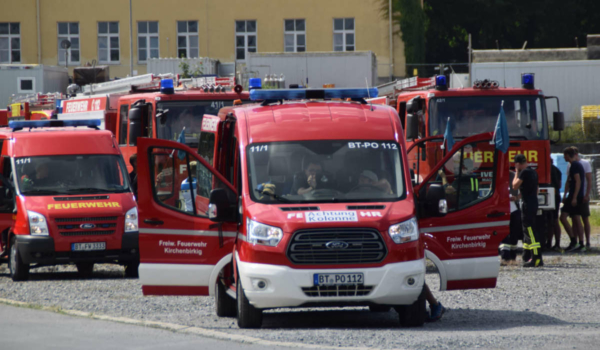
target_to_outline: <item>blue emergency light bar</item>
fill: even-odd
[[[284,89],[262,90],[254,89],[250,91],[250,100],[256,101],[259,100],[272,100],[276,101],[281,100],[310,99],[344,99],[348,98],[353,99],[360,99],[373,98],[378,96],[378,88],[341,88],[339,89]]]
[[[102,122],[98,119],[87,119],[85,120],[48,120],[26,121],[9,121],[9,127],[15,131],[27,128],[33,128],[56,127],[74,127],[83,126],[98,129]]]

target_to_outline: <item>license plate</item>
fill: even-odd
[[[323,274],[314,274],[314,286],[333,285],[341,285],[364,284],[364,277],[363,273],[346,273],[342,274],[332,273],[327,273]]]
[[[92,251],[105,250],[106,248],[106,243],[104,242],[93,242],[89,243],[72,243],[72,251]]]

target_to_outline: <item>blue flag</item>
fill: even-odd
[[[509,140],[509,135],[506,117],[503,107],[503,100],[501,107],[498,119],[496,124],[493,141],[491,141],[495,144],[495,148],[499,150],[504,153],[508,151],[510,139]]]
[[[179,136],[177,141],[183,144],[185,144],[186,139],[185,138],[185,128],[184,126]],[[178,151],[178,157],[180,160],[184,160],[186,156],[186,152],[184,151]]]
[[[444,135],[444,139],[446,142],[447,148],[448,150],[452,149],[453,146],[455,142],[452,135],[450,122],[450,118],[448,118],[448,119],[445,132]]]

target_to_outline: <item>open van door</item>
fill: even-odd
[[[419,211],[419,227],[424,236],[426,257],[435,263],[440,273],[440,290],[489,288],[495,287],[500,265],[498,250],[499,244],[509,233],[510,212],[509,195],[509,166],[507,154],[498,151],[490,142],[493,136],[491,132],[473,136],[456,143],[428,173],[415,176],[414,188],[418,199]],[[424,205],[428,190],[433,187],[444,187],[447,206],[447,214],[441,217],[427,211]],[[428,138],[416,141],[408,150],[409,154],[424,149],[422,143],[435,142],[439,145],[440,140]],[[421,157],[409,157],[414,162],[422,161]],[[408,164],[413,169],[423,168],[415,164]]]
[[[237,222],[215,222],[209,219],[208,207],[199,204],[208,202],[212,192],[217,189],[230,198],[237,198],[236,189],[202,157],[194,150],[181,143],[158,139],[138,138],[138,192],[140,265],[139,272],[144,295],[213,295],[219,271],[230,262],[237,234]],[[170,199],[174,198],[182,198],[177,205]],[[179,179],[183,179],[180,183],[174,183]]]

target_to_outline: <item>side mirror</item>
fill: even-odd
[[[219,188],[211,191],[210,195],[208,211],[209,219],[216,222],[237,222],[237,206],[235,198],[230,198],[229,193],[234,197],[232,192],[227,189],[223,188]]]
[[[419,125],[418,120],[418,116],[415,114],[409,114],[407,115],[406,124],[406,139],[409,140],[414,140],[418,138],[418,127]]]
[[[142,122],[143,108],[136,106],[132,106],[129,112],[129,145],[137,145],[137,138],[141,136],[142,132]]]
[[[406,105],[406,109],[407,113],[412,114],[416,114],[421,108],[421,101],[422,101],[421,97],[418,96],[408,101]]]
[[[553,129],[556,131],[563,131],[564,129],[564,113],[562,112],[553,112]]]
[[[427,215],[431,217],[441,217],[446,215],[447,211],[447,203],[445,197],[445,192],[443,186],[438,184],[432,184],[428,189],[426,194],[425,203],[425,210]]]

